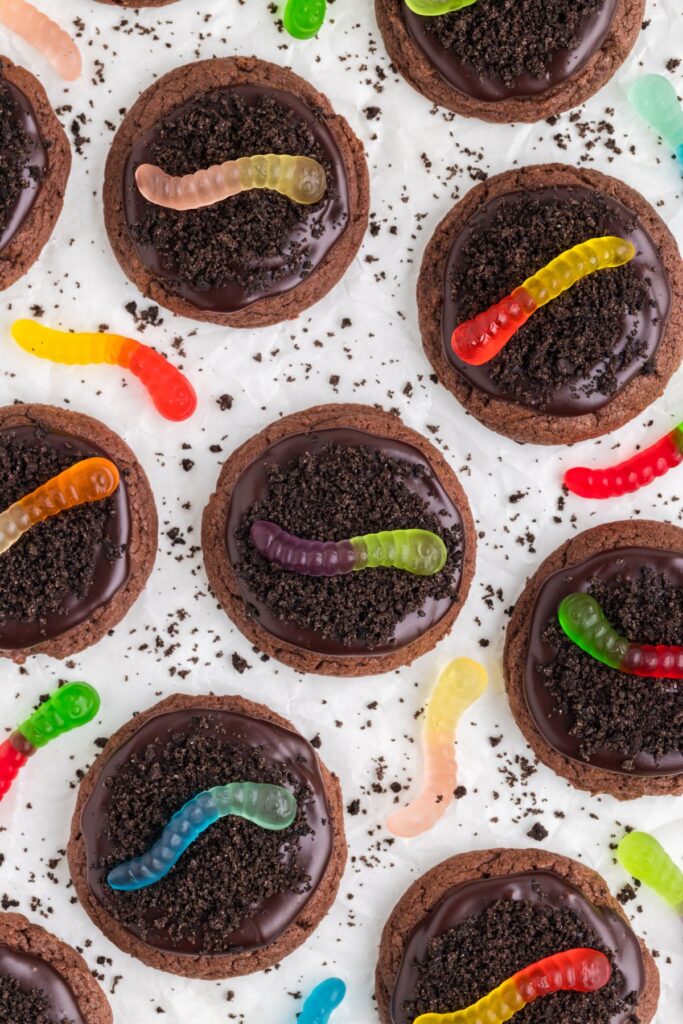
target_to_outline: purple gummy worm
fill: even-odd
[[[358,567],[358,557],[350,540],[331,542],[314,541],[295,537],[273,523],[261,520],[253,523],[250,533],[251,540],[259,553],[274,563],[303,575],[320,576],[334,576],[353,572]]]

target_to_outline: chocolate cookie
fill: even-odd
[[[75,950],[42,928],[32,924],[22,915],[3,912],[0,916],[0,1019],[11,1024],[112,1024],[112,1013],[106,997],[92,975],[86,962]]]
[[[661,394],[683,358],[683,265],[675,240],[664,223],[643,197],[621,182],[597,172],[552,164],[505,172],[473,188],[441,222],[425,251],[418,284],[419,323],[425,350],[440,380],[467,410],[488,427],[515,440],[539,444],[567,444],[613,431],[640,413]],[[463,362],[454,352],[450,340],[455,327],[489,308],[568,248],[595,236],[616,235],[632,241],[637,255],[625,267],[593,273],[538,310],[491,361],[478,367]]]
[[[639,33],[644,16],[645,0],[547,0],[542,5],[533,0],[480,0],[464,9],[436,17],[421,16],[411,12],[404,0],[375,0],[376,17],[391,59],[407,82],[431,101],[465,116],[499,123],[536,122],[583,103],[613,76],[630,52]]]
[[[271,967],[305,942],[326,915],[334,902],[346,860],[342,797],[338,781],[289,722],[266,707],[236,696],[224,697],[174,695],[130,721],[112,737],[81,785],[67,852],[76,892],[90,917],[111,941],[149,966],[189,977],[216,979],[248,974]],[[284,832],[269,832],[236,816],[221,819],[196,839],[171,872],[154,886],[134,892],[116,892],[106,883],[109,869],[148,850],[171,818],[189,799],[210,788],[239,780],[282,785],[295,795],[299,806],[294,824]]]
[[[497,849],[460,854],[438,865],[413,884],[397,904],[384,929],[380,946],[375,988],[381,1024],[410,1024],[421,1013],[454,1011],[469,1006],[518,971],[547,956],[581,946],[600,950],[611,960],[613,974],[605,988],[590,994],[562,992],[543,998],[519,1013],[525,1024],[632,1024],[634,1009],[640,1024],[649,1024],[655,1015],[659,994],[659,975],[654,961],[643,942],[635,936],[622,909],[598,874],[570,858],[544,851]]]
[[[241,446],[226,462],[203,517],[202,543],[209,582],[222,607],[243,633],[262,650],[300,671],[343,676],[358,676],[389,671],[416,659],[449,633],[465,601],[474,572],[476,536],[466,495],[446,460],[427,440],[405,426],[397,417],[371,407],[349,404],[318,406],[279,420]],[[384,530],[421,528],[441,535],[449,554],[443,571],[427,578],[392,569],[374,569],[331,577],[305,576],[280,568],[260,555],[250,540],[250,525],[258,519],[274,522],[295,536],[325,541],[337,541]]]
[[[16,405],[0,408],[0,506],[3,510],[80,460],[93,456],[110,458],[118,467],[121,479],[118,489],[110,498],[64,511],[32,528],[0,557],[0,654],[20,663],[33,653],[65,658],[97,642],[120,622],[144,587],[154,564],[157,542],[157,518],[154,500],[145,472],[123,440],[102,423],[87,416],[46,405]]]
[[[683,794],[683,686],[670,680],[639,678],[605,666],[580,649],[563,632],[556,618],[560,600],[575,590],[589,592],[598,600],[612,626],[634,644],[680,644],[683,628],[683,529],[658,522],[634,520],[595,527],[566,542],[541,565],[519,598],[508,627],[504,665],[508,697],[518,724],[538,758],[576,787],[595,793],[609,793],[622,801],[646,795]]]
[[[363,149],[345,119],[335,114],[327,99],[293,72],[252,57],[206,60],[174,70],[152,85],[128,112],[115,138],[107,163],[104,191],[105,220],[111,244],[124,271],[143,293],[176,313],[198,320],[236,327],[260,327],[294,318],[325,295],[339,281],[360,247],[368,221],[369,179]],[[230,159],[271,152],[310,156],[324,165],[328,188],[321,202],[305,207],[274,191],[255,188],[203,209],[179,212],[158,207],[144,200],[135,183],[135,169],[142,163],[157,164],[170,175],[184,175]]]
[[[71,167],[71,152],[67,138],[39,81],[28,70],[13,64],[6,56],[0,56],[0,291],[7,288],[24,275],[37,259],[51,235],[63,205],[64,195]]]

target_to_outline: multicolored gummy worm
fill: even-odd
[[[82,68],[81,54],[76,44],[66,32],[55,22],[26,0],[0,0],[0,22],[18,35],[44,55],[57,73],[65,80],[72,81],[80,76]]]
[[[346,984],[338,978],[330,978],[316,986],[304,1002],[302,1010],[297,1020],[297,1024],[328,1024],[332,1014],[345,998],[346,992]]]
[[[320,30],[324,23],[327,11],[327,0],[286,0],[283,15],[283,23],[286,30],[293,38],[304,40],[314,37]]]
[[[0,514],[0,556],[4,553],[32,527],[61,512],[83,504],[101,501],[113,494],[119,483],[119,473],[117,467],[108,459],[93,457],[78,462],[13,504]]]
[[[458,723],[463,714],[486,690],[489,681],[485,669],[475,661],[461,657],[451,662],[442,673],[427,706],[423,744],[425,763],[424,783],[420,795],[410,804],[391,815],[387,822],[387,828],[392,834],[404,838],[412,838],[430,829],[443,817],[453,800],[457,781],[457,770],[455,754],[455,735]]]
[[[428,1013],[417,1017],[413,1024],[503,1024],[525,1007],[539,998],[563,991],[590,993],[600,990],[609,982],[612,972],[611,964],[607,957],[599,951],[585,948],[576,948],[541,960],[517,973],[479,1001],[465,1009],[446,1014]]]
[[[255,547],[264,558],[286,569],[302,575],[321,576],[337,576],[365,569],[382,567],[400,569],[419,576],[433,576],[442,570],[447,560],[448,552],[442,539],[432,532],[418,529],[388,531],[365,535],[338,542],[323,542],[303,539],[290,534],[272,522],[257,520],[251,525],[250,538]]]
[[[634,492],[647,485],[677,466],[683,461],[683,422],[654,444],[627,460],[610,468],[595,470],[584,467],[571,468],[564,474],[564,485],[573,493],[586,498],[602,500]]]
[[[321,200],[327,190],[326,173],[321,164],[309,157],[268,154],[235,159],[182,176],[175,177],[167,174],[156,165],[141,164],[134,173],[139,191],[148,202],[177,211],[188,211],[213,205],[242,192],[257,189],[267,189],[279,192],[298,204],[311,205]]]
[[[662,679],[683,679],[683,647],[662,645],[644,645],[632,643],[618,633],[609,623],[598,601],[589,594],[577,592],[569,595],[561,601],[558,612],[560,626],[571,641],[596,660],[625,674]]]
[[[13,338],[22,349],[41,358],[68,365],[112,364],[131,371],[146,387],[156,408],[162,416],[173,421],[184,421],[194,413],[197,403],[195,391],[185,376],[161,355],[138,341],[118,335],[95,333],[73,333],[49,328],[32,320],[25,319],[14,322],[11,329]]]
[[[683,917],[683,872],[675,863],[658,841],[648,833],[634,831],[626,834],[620,842],[617,851],[618,860],[631,875],[656,892],[678,915]]]
[[[61,687],[4,741],[0,747],[0,800],[6,795],[21,768],[36,751],[63,734],[88,723],[95,717],[100,707],[100,699],[96,690],[87,683],[75,682]]]
[[[457,357],[470,365],[483,365],[495,357],[517,332],[538,309],[555,299],[582,279],[600,270],[620,267],[632,260],[636,251],[632,243],[618,237],[609,236],[591,239],[568,250],[553,260],[543,269],[526,280],[523,285],[484,312],[456,327],[452,336],[452,348]]]
[[[283,831],[291,826],[297,815],[297,802],[292,794],[281,786],[246,782],[236,782],[210,789],[195,796],[173,816],[159,838],[147,852],[115,867],[108,873],[107,882],[111,888],[118,891],[136,891],[158,883],[167,875],[194,841],[215,822],[226,816],[237,816],[270,831]]]
[[[407,7],[412,11],[417,14],[430,17],[450,13],[472,5],[478,0],[405,0]]]
[[[679,160],[683,162],[683,111],[674,86],[670,80],[660,75],[646,75],[637,80],[629,89],[629,99],[634,108],[649,124],[654,130],[671,148]]]

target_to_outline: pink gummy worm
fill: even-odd
[[[454,798],[454,792],[457,782],[457,766],[455,754],[454,738],[452,734],[432,734],[426,740],[424,778],[422,790],[416,800],[392,814],[387,822],[387,828],[393,834],[402,838],[413,838],[434,827],[446,812]]]
[[[4,798],[21,769],[26,763],[28,758],[35,749],[20,733],[14,733],[0,745],[0,801]]]
[[[566,472],[564,479],[565,486],[573,493],[586,498],[602,500],[637,491],[682,462],[683,455],[669,433],[653,445],[629,459],[613,467],[594,470],[583,467],[572,468]]]
[[[26,0],[0,0],[0,21],[43,54],[61,77],[68,81],[72,81],[78,78],[82,69],[81,54],[76,44],[66,32],[55,22]]]

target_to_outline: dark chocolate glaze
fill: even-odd
[[[590,378],[565,385],[557,390],[549,402],[532,407],[556,416],[574,416],[593,412],[609,403],[640,373],[645,362],[654,356],[664,336],[671,307],[671,287],[668,275],[660,260],[658,252],[649,234],[631,211],[616,199],[601,192],[601,198],[610,211],[611,218],[604,232],[630,240],[636,248],[636,255],[629,265],[641,280],[646,281],[649,294],[641,309],[634,316],[625,312],[622,331],[617,351],[621,351],[635,330],[638,338],[647,340],[647,355],[618,372],[619,388],[611,395],[606,395],[597,390],[590,394],[572,394],[578,387],[598,378],[604,369],[603,364],[597,364]],[[465,381],[483,393],[520,404],[517,400],[498,387],[491,378],[487,365],[472,366],[459,359],[452,350],[451,339],[454,330],[464,319],[452,294],[453,272],[463,258],[463,250],[474,232],[485,231],[501,206],[512,206],[531,194],[542,205],[591,194],[589,189],[550,186],[536,189],[515,191],[496,197],[483,205],[455,238],[445,264],[443,281],[442,338],[443,349],[450,364]],[[631,232],[625,229],[634,219],[638,222]],[[535,316],[543,316],[542,308]]]
[[[142,941],[156,949],[191,956],[201,955],[218,956],[238,950],[246,951],[263,948],[277,939],[297,918],[320,884],[331,856],[334,838],[333,827],[318,759],[310,744],[299,735],[278,725],[237,713],[203,708],[199,697],[195,708],[159,714],[148,721],[112,755],[102,769],[92,793],[83,810],[81,824],[87,859],[87,880],[92,893],[103,906],[109,908],[111,891],[106,884],[106,871],[100,866],[111,860],[112,850],[106,825],[111,796],[106,781],[115,776],[118,768],[134,756],[143,756],[149,746],[163,747],[176,732],[191,736],[201,715],[203,736],[215,734],[217,742],[259,747],[268,759],[276,763],[286,763],[297,779],[314,793],[306,806],[306,816],[312,831],[299,839],[299,859],[303,872],[310,876],[310,888],[303,893],[284,892],[266,899],[241,926],[226,939],[226,948],[220,953],[205,953],[201,946],[201,939],[175,941],[162,929],[155,927],[154,917],[150,914],[149,931]],[[173,885],[172,874],[162,884]],[[139,938],[138,930],[130,929]]]
[[[114,502],[115,514],[109,516],[102,542],[98,547],[95,574],[92,585],[84,601],[73,594],[66,595],[62,611],[49,613],[44,619],[28,621],[0,618],[0,650],[8,651],[29,649],[34,645],[59,636],[84,622],[99,608],[107,604],[128,579],[130,568],[127,550],[119,557],[110,562],[105,552],[105,541],[117,546],[127,546],[130,534],[130,511],[125,483],[122,475],[119,487],[110,500]],[[35,426],[10,427],[0,431],[0,448],[15,439],[19,441],[35,441],[36,446],[47,444],[58,450],[84,458],[95,456],[109,458],[108,453],[91,442],[68,434]],[[33,529],[50,529],[47,522]],[[18,544],[25,543],[30,537],[19,539]],[[67,511],[59,514],[65,516],[71,514]]]
[[[618,0],[604,0],[602,6],[582,24],[579,43],[573,49],[561,48],[549,54],[545,73],[541,76],[526,73],[516,77],[509,87],[502,80],[481,78],[458,58],[457,53],[444,47],[429,25],[433,18],[412,13],[404,3],[403,15],[410,36],[444,80],[461,93],[478,100],[494,103],[517,97],[532,97],[542,95],[555,86],[561,84],[581,70],[601,47],[608,34],[617,9]]]
[[[316,117],[313,110],[294,94],[260,85],[251,87],[245,85],[213,90],[213,94],[224,93],[242,97],[250,106],[263,96],[272,97],[306,124],[315,138],[332,170],[327,182],[333,181],[335,195],[328,194],[306,217],[288,241],[306,249],[315,270],[347,228],[349,217],[348,189],[344,161],[333,137],[323,120]],[[180,278],[173,268],[164,267],[154,246],[140,244],[130,235],[138,256],[147,270],[166,283],[169,288],[200,309],[226,313],[236,312],[263,298],[288,292],[302,282],[299,274],[285,274],[265,290],[250,290],[233,280],[219,288],[199,290]],[[163,120],[141,138],[132,148],[125,167],[123,184],[126,222],[130,230],[142,220],[147,203],[135,185],[135,171],[141,163],[156,163],[151,150],[159,138],[159,125],[176,122],[189,110],[203,102],[210,102],[210,95],[196,97],[164,116]],[[277,262],[272,262],[273,269],[277,269]]]
[[[499,877],[487,878],[464,883],[449,890],[428,915],[415,926],[406,943],[402,961],[395,981],[391,1004],[392,1024],[412,1024],[403,1009],[404,1004],[413,998],[417,985],[416,963],[425,961],[430,940],[456,927],[468,918],[478,915],[499,899],[511,899],[553,908],[572,910],[586,927],[592,930],[605,947],[613,951],[616,963],[623,976],[623,985],[619,993],[623,999],[633,991],[639,996],[644,987],[644,968],[638,940],[627,923],[617,914],[609,909],[592,905],[577,888],[553,872],[544,870]],[[630,1018],[629,1013],[617,1013],[608,1024],[625,1024]]]
[[[658,572],[663,573],[678,586],[683,586],[683,553],[644,548],[618,548],[598,554],[583,562],[557,572],[550,576],[540,589],[530,621],[528,650],[525,671],[525,695],[529,710],[540,733],[554,749],[575,761],[623,774],[647,777],[679,774],[683,772],[683,750],[666,755],[657,763],[650,753],[641,752],[633,760],[633,768],[626,772],[622,766],[624,754],[614,750],[596,750],[588,762],[579,755],[580,738],[569,733],[574,723],[570,716],[558,714],[553,698],[544,684],[541,669],[554,661],[555,649],[541,639],[547,623],[555,617],[561,600],[574,591],[588,592],[592,579],[608,581],[618,575],[626,579],[634,579],[645,564],[651,566]],[[630,677],[623,674],[623,685],[628,687]]]
[[[381,437],[350,428],[337,428],[317,432],[292,435],[269,447],[242,472],[234,487],[229,512],[226,541],[230,560],[236,572],[242,596],[250,611],[262,627],[277,638],[295,646],[318,653],[340,657],[362,654],[375,657],[400,648],[410,643],[436,625],[452,606],[453,600],[429,598],[418,612],[411,613],[400,622],[391,643],[368,650],[361,641],[344,645],[332,639],[324,639],[314,631],[275,617],[268,607],[251,592],[239,577],[240,555],[235,534],[241,521],[253,504],[263,499],[268,489],[266,466],[285,466],[306,453],[317,453],[326,445],[332,443],[365,448],[404,462],[425,467],[431,471],[429,478],[407,477],[404,482],[411,491],[420,495],[432,511],[439,515],[444,529],[462,525],[462,517],[421,452],[412,446],[394,439]]]
[[[66,1019],[72,1024],[86,1024],[73,993],[64,979],[50,964],[38,957],[4,947],[0,947],[0,976],[15,978],[21,992],[27,995],[38,989],[49,999],[50,1019],[55,1024],[59,1024]]]
[[[0,235],[0,252],[8,246],[22,226],[33,206],[42,187],[42,179],[48,167],[48,156],[46,147],[41,135],[34,109],[24,93],[12,83],[2,78],[0,73],[0,89],[5,89],[11,96],[16,106],[16,118],[20,121],[30,140],[30,147],[22,174],[22,179],[25,185],[20,192],[9,216],[4,230]],[[36,178],[31,172],[32,168],[40,172]]]

